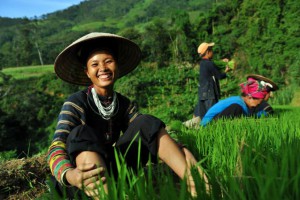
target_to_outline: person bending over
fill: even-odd
[[[256,107],[255,107],[250,111],[253,116],[259,118],[262,116],[269,116],[274,114],[274,111],[272,107],[268,102],[269,99],[273,92],[279,89],[278,85],[270,79],[261,75],[255,74],[250,74],[247,76],[247,80],[251,78],[258,80],[264,86],[265,86],[268,92],[263,101]]]
[[[241,83],[240,85],[242,94],[239,96],[235,96],[231,97],[221,100],[216,104],[209,109],[200,123],[200,125],[205,126],[213,120],[217,120],[221,118],[228,118],[232,119],[244,116],[250,116],[251,114],[250,110],[258,106],[259,106],[268,93],[266,86],[262,85],[261,82],[253,78],[248,78],[247,82]]]

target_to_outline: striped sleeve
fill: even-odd
[[[71,100],[67,100],[63,105],[61,111],[59,115],[55,133],[54,134],[52,142],[48,150],[47,161],[51,171],[52,175],[61,183],[62,174],[64,174],[68,169],[73,168],[72,164],[70,162],[66,149],[66,144],[67,138],[72,129],[79,125],[85,124],[85,112],[83,107]]]

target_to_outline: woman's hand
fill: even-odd
[[[223,58],[222,61],[225,62],[229,62],[229,59],[227,58]]]
[[[185,147],[181,149],[183,150],[183,151],[189,168],[196,167],[197,167],[197,169],[199,173],[199,174],[203,179],[205,183],[205,185],[206,193],[209,194],[211,193],[211,189],[210,189],[211,187],[209,183],[208,177],[207,176],[201,168],[202,167],[198,166],[197,161],[192,153]],[[196,195],[196,192],[192,194],[192,195]]]
[[[232,70],[227,64],[226,66],[225,73],[226,73]]]
[[[82,164],[73,169],[68,170],[66,173],[66,179],[70,185],[74,186],[85,191],[85,193],[89,196],[97,196],[99,192],[100,186],[100,185],[105,183],[106,179],[105,175],[104,177],[105,172],[105,168],[100,166],[101,167],[98,167],[94,164]]]

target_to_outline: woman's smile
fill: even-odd
[[[112,77],[112,73],[111,72],[107,72],[105,73],[101,73],[98,75],[97,76],[99,79],[104,80],[110,80]]]

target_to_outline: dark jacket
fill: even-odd
[[[257,117],[260,118],[262,116],[268,116],[274,114],[274,111],[270,104],[269,104],[264,100],[256,107],[251,109],[251,113],[252,115]]]
[[[226,73],[221,73],[216,67],[214,63],[210,60],[206,59],[202,59],[200,63],[199,87],[198,90],[199,100],[216,99],[217,101],[220,97],[220,87],[219,80],[225,78],[226,78]]]

